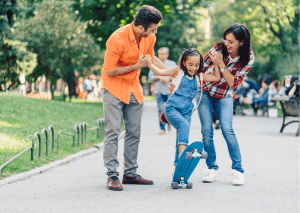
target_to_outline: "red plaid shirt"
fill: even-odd
[[[223,98],[227,96],[233,96],[236,92],[237,87],[240,85],[243,80],[243,79],[250,70],[254,62],[255,57],[253,52],[251,49],[250,56],[250,60],[248,63],[244,68],[240,68],[240,61],[238,60],[230,63],[230,59],[228,55],[225,59],[225,65],[228,70],[234,77],[234,86],[230,87],[221,72],[221,80],[216,82],[204,82],[203,91],[208,91],[210,95],[211,96],[217,98]],[[214,52],[216,52],[216,49],[220,46],[217,44],[207,53],[204,59],[204,66],[202,72],[205,73],[210,73],[214,70],[209,68],[213,63],[211,60],[210,55]]]

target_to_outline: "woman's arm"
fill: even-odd
[[[246,66],[238,70],[236,74],[234,75],[232,75],[225,65],[224,60],[223,62],[223,57],[222,53],[218,52],[212,53],[217,55],[218,54],[222,56],[222,59],[218,58],[214,63],[218,65],[220,69],[225,67],[225,71],[221,73],[224,77],[227,83],[230,87],[233,87],[237,88],[239,86],[243,79],[250,70],[254,62],[255,58],[253,53],[251,50],[250,55],[250,60]]]
[[[215,64],[220,68],[225,68],[225,71],[222,73],[229,86],[232,87],[234,85],[234,81],[235,77],[230,73],[226,67],[224,62],[223,60],[223,56],[221,52],[216,52],[211,55],[212,60],[214,63]]]
[[[177,66],[170,68],[164,69],[160,69],[152,63],[149,66],[149,67],[151,70],[152,71],[156,74],[160,76],[172,76],[178,73],[180,69],[179,66]]]

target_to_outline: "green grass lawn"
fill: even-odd
[[[71,103],[62,101],[34,99],[25,97],[0,93],[0,166],[32,144],[33,136],[35,132],[40,132],[44,128],[48,129],[49,125],[53,126],[54,130],[55,146],[53,153],[51,145],[52,138],[50,133],[49,140],[49,156],[46,157],[45,136],[43,136],[43,151],[41,161],[38,156],[38,141],[36,138],[35,147],[35,160],[31,162],[31,152],[29,151],[24,154],[2,169],[0,179],[2,179],[16,173],[30,170],[35,167],[41,166],[48,163],[62,158],[69,155],[90,147],[97,143],[103,141],[103,138],[98,139],[96,130],[87,132],[87,143],[77,146],[77,136],[76,139],[76,147],[73,148],[73,138],[65,134],[60,136],[60,151],[59,156],[56,152],[58,130],[66,132],[74,133],[74,126],[85,121],[88,128],[97,127],[97,119],[103,117],[103,107],[101,102],[86,102],[79,99],[73,99]]]

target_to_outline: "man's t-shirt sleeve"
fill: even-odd
[[[149,35],[149,36],[151,39],[149,47],[147,51],[147,54],[149,54],[153,60],[154,56],[155,58],[154,47],[154,46],[156,42],[156,36],[153,34]]]
[[[111,38],[107,41],[106,46],[106,50],[104,60],[103,70],[106,72],[108,72],[114,69],[117,65],[122,53],[121,48],[121,44],[120,46],[116,40]]]

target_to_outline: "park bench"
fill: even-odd
[[[273,100],[275,100],[279,101],[282,109],[283,115],[283,122],[280,131],[280,133],[282,133],[285,127],[290,124],[296,122],[298,122],[299,124],[297,129],[296,136],[299,136],[300,125],[299,118],[300,118],[299,105],[299,99],[294,97],[290,98],[289,96],[281,96],[278,95],[274,96]],[[286,122],[286,118],[288,117],[293,117],[297,119],[292,121]]]

